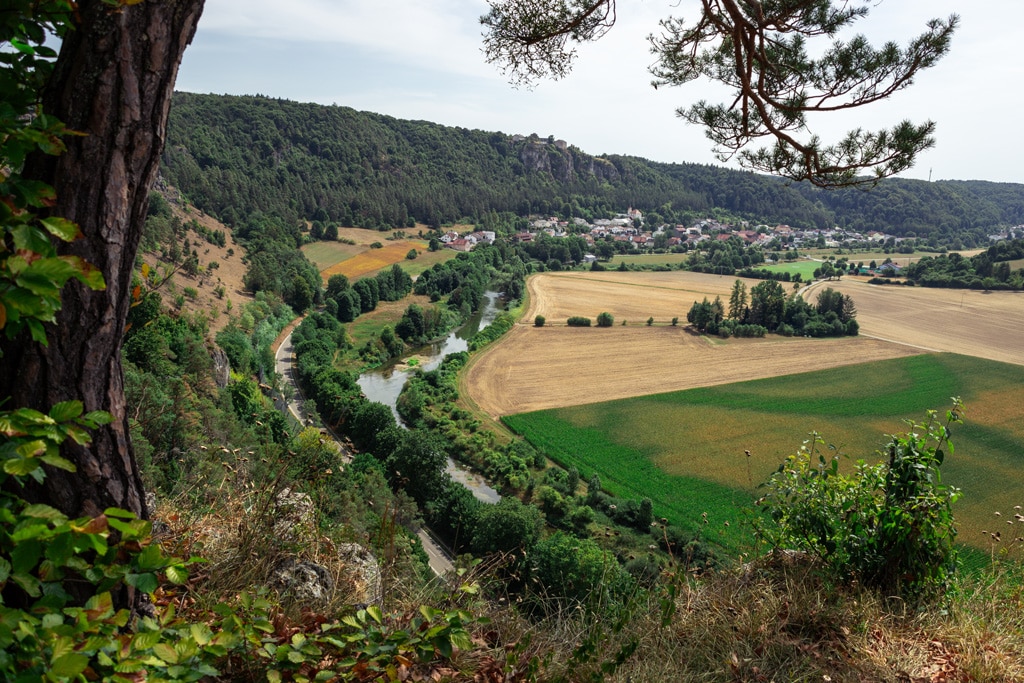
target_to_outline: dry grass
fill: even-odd
[[[877,595],[869,592],[831,587],[823,583],[808,564],[780,567],[762,559],[759,569],[715,576],[682,586],[674,617],[665,629],[656,629],[650,618],[629,626],[642,628],[638,652],[613,679],[620,681],[822,681],[861,683],[885,681],[919,683],[966,681],[1006,682],[1024,680],[1019,613],[994,623],[981,615],[987,601],[975,602],[975,596],[960,601],[953,617],[938,608],[924,612],[894,610]]]
[[[823,581],[811,563],[771,554],[744,568],[695,578],[685,574],[665,575],[665,586],[636,594],[627,606],[603,606],[599,612],[567,607],[540,621],[530,621],[502,603],[475,604],[491,620],[476,632],[476,649],[457,655],[452,680],[499,680],[731,683],[803,682],[808,683],[1008,683],[1024,680],[1024,597],[1019,584],[993,574],[986,582],[974,580],[950,603],[919,612],[860,589],[834,586]],[[503,676],[492,678],[480,674],[500,661]],[[984,592],[982,586],[997,588],[998,595]],[[536,678],[525,675],[533,666]]]
[[[172,202],[172,210],[185,224],[194,219],[210,230],[222,230],[227,238],[225,248],[207,242],[195,232],[189,231],[187,235],[190,242],[201,241],[202,245],[195,248],[198,253],[200,270],[196,276],[190,276],[181,270],[175,271],[171,279],[159,289],[165,305],[169,305],[186,288],[196,289],[197,295],[193,298],[185,297],[183,309],[189,312],[205,316],[208,322],[210,334],[214,335],[228,323],[231,313],[236,313],[241,305],[253,298],[253,294],[245,289],[243,279],[248,268],[242,261],[246,250],[234,241],[231,230],[214,218],[191,206],[181,208]],[[159,260],[158,254],[143,253],[143,260],[158,273],[170,272],[170,265]],[[215,293],[218,287],[224,287],[223,299]],[[216,269],[210,269],[211,263],[217,263]],[[227,309],[230,301],[233,309]],[[234,251],[229,257],[228,249]]]

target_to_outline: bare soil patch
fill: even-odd
[[[809,300],[814,301],[818,287],[829,286],[852,297],[856,306],[861,335],[908,345],[927,351],[951,352],[1017,364],[1024,364],[1024,293],[970,290],[870,285],[860,281],[844,279],[815,285],[808,293]]]

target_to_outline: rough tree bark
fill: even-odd
[[[105,410],[113,414],[113,423],[96,431],[89,448],[66,442],[62,453],[78,467],[74,474],[50,468],[42,488],[27,493],[73,516],[96,515],[111,505],[147,516],[141,481],[129,439],[120,355],[122,335],[131,301],[132,272],[148,204],[148,194],[158,168],[175,79],[184,50],[193,37],[205,0],[150,0],[118,7],[99,0],[79,0],[77,21],[63,41],[55,69],[43,97],[43,109],[83,135],[66,138],[67,151],[58,157],[40,156],[28,160],[24,176],[45,181],[56,190],[56,203],[48,212],[77,222],[85,237],[60,249],[84,258],[102,271],[107,287],[105,291],[91,291],[73,280],[62,292],[63,306],[54,325],[47,325],[48,347],[34,343],[26,336],[2,343],[3,357],[0,361],[0,396],[10,396],[4,408],[29,407],[46,412],[54,403],[74,399],[83,401],[86,411]]]

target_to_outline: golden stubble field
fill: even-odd
[[[812,371],[933,351],[947,351],[1024,364],[1024,295],[889,287],[885,288],[847,281],[826,283],[852,296],[858,308],[862,337],[831,339],[779,338],[721,340],[698,336],[685,329],[685,316],[694,300],[720,295],[726,305],[735,277],[674,271],[662,273],[544,273],[529,279],[530,303],[521,323],[505,337],[472,361],[463,381],[464,392],[483,412],[496,416]],[[568,328],[564,321],[572,314],[594,318],[605,310],[616,317],[612,328]],[[544,315],[549,324],[540,329],[531,325],[536,315]],[[669,326],[670,319],[679,316],[679,327]],[[648,328],[644,321],[653,316],[656,324]],[[747,280],[748,289],[759,281]]]
[[[828,286],[854,298],[861,335],[911,345],[926,351],[951,352],[1016,364],[1024,364],[1024,293],[971,290],[869,285],[863,281],[846,280],[815,284],[809,293],[808,301],[815,302],[818,289]]]

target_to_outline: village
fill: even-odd
[[[702,219],[692,226],[662,224],[657,226],[646,226],[641,210],[631,208],[626,212],[609,219],[596,219],[592,223],[578,217],[567,221],[556,217],[532,219],[527,230],[512,235],[514,240],[521,243],[531,242],[544,235],[554,238],[564,238],[573,235],[580,236],[592,247],[603,241],[627,244],[630,251],[655,251],[686,252],[709,240],[726,241],[736,236],[749,246],[757,246],[766,251],[784,251],[802,248],[841,248],[845,246],[858,245],[895,248],[906,239],[877,231],[862,233],[840,228],[824,229],[801,229],[782,224],[771,226],[763,224],[751,226],[746,222],[736,225],[721,222],[712,218]],[[452,229],[440,234],[439,240],[448,248],[458,251],[471,251],[477,244],[494,242],[496,235],[493,231],[478,231],[460,234]],[[597,256],[590,254],[584,261],[596,260]]]

